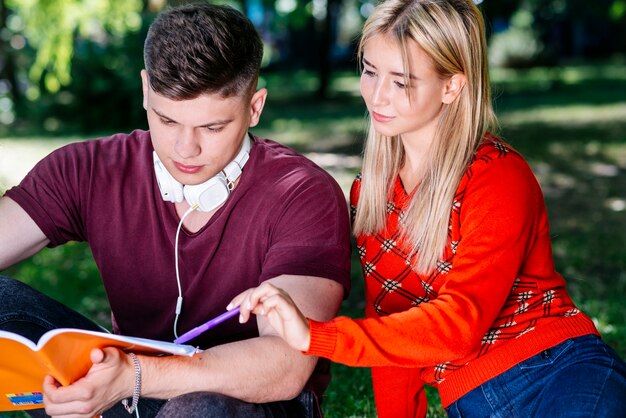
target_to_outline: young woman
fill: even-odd
[[[366,319],[354,320],[343,316],[324,323],[305,318],[284,291],[266,284],[237,296],[228,308],[241,305],[241,321],[247,321],[251,312],[266,316],[280,335],[294,348],[348,365],[372,367],[374,391],[379,418],[422,417],[427,409],[423,383],[437,386],[448,415],[453,417],[622,416],[626,410],[626,368],[623,361],[602,341],[592,321],[574,305],[566,290],[564,279],[554,270],[546,211],[542,193],[528,165],[520,155],[492,133],[496,124],[491,102],[486,59],[484,22],[477,7],[470,0],[388,0],[379,5],[365,24],[359,50],[362,65],[361,92],[372,120],[366,142],[362,174],[356,178],[351,193],[353,225],[366,283]]]

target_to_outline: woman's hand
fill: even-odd
[[[310,336],[308,320],[297,307],[289,295],[283,290],[268,283],[263,283],[258,287],[249,289],[234,298],[228,305],[228,311],[240,305],[240,314],[239,321],[243,323],[247,322],[251,313],[264,316],[279,335],[292,347],[301,351],[307,351],[310,344]]]

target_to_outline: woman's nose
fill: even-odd
[[[388,89],[385,81],[381,77],[375,84],[372,93],[372,104],[377,105],[384,105],[388,103]]]

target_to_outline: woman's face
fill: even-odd
[[[434,136],[438,120],[443,108],[443,102],[446,89],[446,81],[439,78],[430,59],[414,40],[409,40],[407,44],[408,60],[409,67],[404,69],[401,50],[395,39],[386,35],[375,35],[366,42],[363,53],[363,70],[360,81],[361,93],[371,117],[376,131],[385,136],[401,135],[404,141],[415,139],[430,142]],[[405,71],[408,71],[409,84],[405,86]]]

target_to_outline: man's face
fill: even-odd
[[[163,97],[152,90],[147,81],[147,73],[143,71],[142,76],[144,100],[143,105],[146,110],[153,146],[160,160],[176,180],[183,184],[190,185],[199,184],[214,176],[233,160],[239,151],[244,137],[249,127],[255,126],[258,122],[265,100],[267,92],[264,88],[256,92],[251,99],[241,96],[224,98],[217,94],[207,94],[194,99],[177,101]]]

